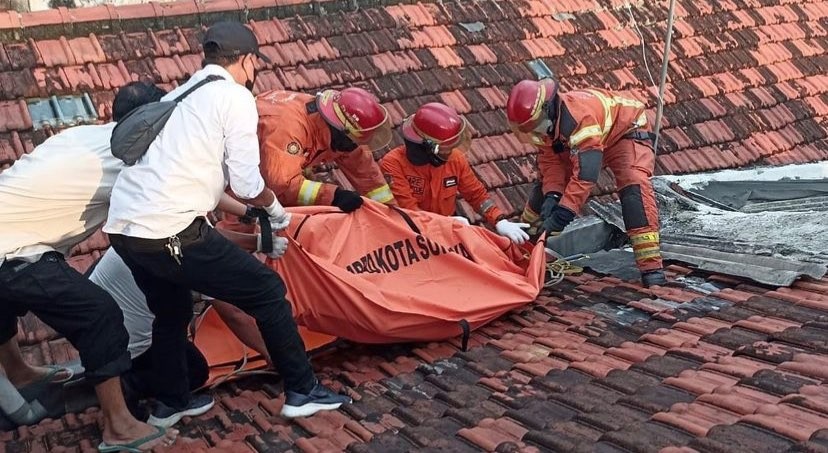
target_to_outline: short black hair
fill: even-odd
[[[202,63],[202,68],[210,64],[214,64],[225,68],[240,61],[240,60],[247,55],[226,56],[228,55],[219,55],[220,51],[219,45],[211,42],[204,44],[203,48],[205,56]]]
[[[132,82],[120,88],[117,93],[113,103],[112,112],[113,120],[117,122],[128,114],[132,110],[145,104],[159,101],[167,92],[151,82],[138,81]]]

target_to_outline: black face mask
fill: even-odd
[[[406,152],[406,156],[411,163],[416,166],[430,165],[437,167],[444,165],[447,161],[440,159],[434,152],[434,148],[433,144],[427,143],[415,143],[404,139],[404,141]]]
[[[252,92],[254,88],[257,75],[258,71],[254,70],[252,79],[248,79],[245,83],[245,88]]]
[[[258,70],[254,67],[253,71],[253,75],[252,78],[248,79],[244,84],[245,88],[252,92],[254,88]],[[246,72],[245,70],[245,74],[246,76]]]
[[[359,146],[349,138],[344,132],[330,126],[328,127],[331,131],[331,149],[335,151],[344,152],[350,152],[356,149]]]

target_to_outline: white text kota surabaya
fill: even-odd
[[[475,261],[468,249],[461,243],[448,247],[439,244],[428,239],[421,235],[415,237],[397,241],[378,248],[350,264],[346,269],[353,274],[370,273],[391,273],[418,262],[427,260],[434,257],[451,253],[459,255],[471,261]]]

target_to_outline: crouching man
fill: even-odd
[[[0,175],[0,346],[0,361],[5,370],[30,370],[30,374],[41,373],[24,363],[16,345],[17,317],[30,311],[66,338],[79,352],[86,379],[94,385],[103,414],[103,441],[99,447],[100,452],[127,450],[143,451],[174,442],[177,432],[151,426],[135,419],[128,410],[122,393],[119,376],[130,368],[130,357],[127,351],[128,337],[121,312],[111,296],[68,266],[64,259],[69,250],[97,230],[107,217],[111,190],[122,167],[121,161],[111,156],[110,139],[115,123],[136,107],[157,100],[165,93],[153,85],[136,82],[119,89],[113,104],[113,123],[73,127],[51,137]]]

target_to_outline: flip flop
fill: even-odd
[[[113,453],[125,451],[129,453],[141,453],[146,450],[142,450],[137,447],[162,437],[166,434],[166,428],[156,427],[157,432],[126,444],[108,444],[102,441],[97,448],[100,453]]]
[[[46,365],[42,367],[49,370],[46,375],[35,381],[26,385],[25,387],[29,387],[44,384],[63,384],[72,380],[74,376],[74,372],[71,368],[52,365]],[[60,379],[52,379],[62,372],[68,374],[67,377]]]
[[[44,388],[49,385],[61,385],[70,381],[74,378],[74,372],[71,368],[52,365],[47,365],[42,367],[50,370],[42,377],[22,387],[18,388],[18,391],[24,394],[24,398],[32,398]],[[54,379],[60,372],[68,373],[67,377],[60,379]]]

